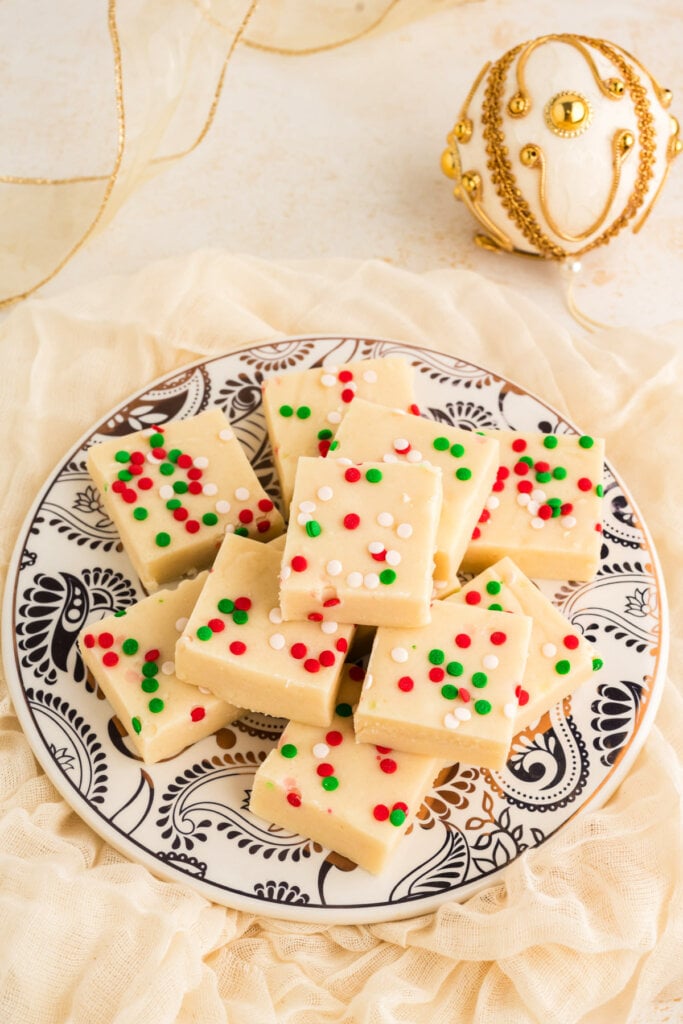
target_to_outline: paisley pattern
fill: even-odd
[[[592,681],[515,738],[505,770],[494,773],[459,763],[442,769],[391,865],[377,878],[316,843],[256,819],[247,808],[254,772],[280,735],[284,721],[250,713],[166,762],[145,766],[130,748],[126,731],[84,669],[74,643],[82,625],[138,600],[142,593],[85,467],[86,450],[94,442],[218,406],[226,411],[264,487],[276,498],[278,490],[261,407],[261,385],[268,374],[370,357],[401,354],[416,370],[417,401],[425,416],[472,430],[499,428],[565,433],[574,429],[553,410],[511,382],[461,360],[387,340],[329,337],[279,340],[189,367],[139,392],[90,432],[51,477],[22,533],[9,574],[3,638],[15,666],[8,674],[12,699],[33,747],[67,800],[101,834],[168,877],[189,879],[210,898],[250,911],[316,922],[379,921],[428,911],[446,899],[463,897],[484,881],[493,879],[527,849],[540,845],[596,794],[623,776],[651,724],[663,684],[666,608],[655,554],[629,496],[608,465],[604,468],[605,513],[601,570],[593,583],[541,581],[541,588],[595,647],[606,665]]]

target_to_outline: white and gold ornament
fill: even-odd
[[[576,257],[611,240],[628,225],[638,232],[661,191],[671,164],[683,146],[679,136],[679,122],[668,113],[672,97],[635,58],[613,43],[562,33],[542,37],[517,46],[483,68],[466,99],[442,157],[442,169],[455,183],[454,195],[467,206],[487,232],[476,236],[477,243],[486,248],[559,260]]]

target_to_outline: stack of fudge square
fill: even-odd
[[[169,758],[250,710],[288,719],[279,741],[256,770],[249,808],[268,822],[316,840],[374,873],[381,871],[443,767],[461,761],[492,770],[503,769],[514,736],[588,679],[600,664],[590,645],[528,577],[589,581],[598,570],[604,442],[587,436],[458,429],[421,415],[415,403],[413,369],[402,357],[383,357],[269,377],[263,386],[263,406],[282,495],[282,514],[260,484],[228,420],[220,408],[91,446],[87,465],[148,597],[85,628],[78,640],[83,659],[113,708],[135,751],[146,763]]]

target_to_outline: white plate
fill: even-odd
[[[266,490],[278,494],[261,408],[261,380],[271,373],[369,357],[400,354],[414,365],[418,403],[425,416],[473,430],[490,427],[572,434],[575,428],[540,400],[491,372],[440,353],[387,341],[325,337],[292,339],[254,347],[193,365],[144,388],[95,426],[52,473],[23,526],[8,575],[3,614],[5,667],[13,703],[35,754],[68,803],[109,843],[164,878],[187,883],[214,901],[256,913],[320,923],[377,922],[425,913],[448,899],[461,899],[500,877],[507,864],[545,841],[588,804],[595,808],[611,794],[631,766],[653,720],[664,681],[667,634],[665,596],[655,550],[630,496],[607,463],[604,470],[605,510],[601,568],[592,583],[542,582],[542,589],[592,643],[606,664],[601,673],[516,739],[505,771],[491,772],[456,764],[425,800],[416,823],[387,870],[376,878],[306,839],[266,825],[246,810],[252,774],[282,728],[282,721],[251,714],[164,763],[146,767],[132,753],[110,706],[89,684],[74,642],[84,623],[135,601],[144,594],[85,469],[85,453],[90,443],[220,406],[232,421]]]

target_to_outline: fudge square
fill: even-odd
[[[299,459],[281,572],[280,600],[284,619],[304,619],[313,613],[356,624],[418,626],[429,622],[434,550],[442,500],[441,470],[423,465],[366,462],[356,465],[347,459],[305,458]]]
[[[518,708],[514,718],[513,729],[515,733],[535,722],[558,701],[572,693],[602,666],[602,661],[594,655],[593,647],[537,587],[521,571],[509,557],[505,557],[463,586],[461,590],[446,599],[446,603],[455,602],[486,609],[527,615],[532,619],[531,636],[525,672],[516,693]]]
[[[189,681],[199,680],[219,697],[250,710],[324,726],[331,722],[344,657],[353,634],[353,628],[314,616],[301,622],[283,622],[278,603],[278,576],[282,553],[282,540],[267,544],[227,533],[188,623],[176,646],[176,664],[179,675]]]
[[[358,700],[362,671],[351,665],[345,668],[331,729],[320,729],[294,722],[288,723],[277,745],[255,773],[249,808],[253,813],[281,827],[303,835],[347,857],[370,872],[379,873],[401,840],[443,764],[437,759],[354,742],[352,711]]]
[[[499,446],[495,440],[476,433],[438,424],[430,420],[373,404],[357,399],[350,407],[335,436],[333,443],[334,455],[360,460],[374,459],[389,462],[429,463],[442,469],[443,503],[437,536],[434,579],[437,591],[441,582],[448,583],[456,576],[461,560],[495,480],[498,467]]]
[[[463,572],[478,572],[507,554],[530,578],[592,580],[600,564],[604,441],[585,435],[566,435],[523,433],[491,430],[484,433],[499,440],[501,462],[496,481],[460,567]]]
[[[460,761],[492,769],[504,768],[513,734],[513,725],[518,706],[516,691],[523,679],[531,631],[531,620],[526,616],[479,609],[465,604],[438,601],[432,606],[432,623],[418,630],[381,628],[377,631],[355,720],[356,735],[359,742],[377,744],[411,752],[437,756],[450,763]]]
[[[283,532],[283,519],[261,486],[224,413],[215,408],[187,420],[177,421],[91,446],[87,456],[87,467],[102,496],[102,500],[119,533],[122,544],[148,593],[192,570],[201,570],[210,566],[226,530],[269,540]]]
[[[326,366],[267,378],[263,386],[263,406],[285,509],[290,505],[298,457],[325,455],[329,449],[333,433],[356,397],[417,412],[414,402],[413,373],[407,361],[400,357],[386,357],[356,361],[334,366]]]
[[[204,688],[180,681],[175,673],[174,655],[176,643],[205,581],[206,572],[193,579],[181,582],[175,590],[161,590],[118,613],[86,626],[77,640],[83,660],[129,734],[131,744],[144,762],[153,763],[174,755],[240,716],[240,709],[215,697]]]

